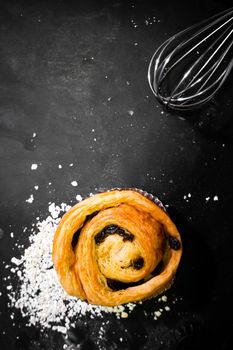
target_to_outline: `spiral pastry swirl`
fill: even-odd
[[[70,209],[62,218],[55,234],[53,245],[53,263],[61,284],[68,294],[72,295],[96,305],[113,306],[144,299],[160,294],[172,284],[182,253],[182,245],[180,235],[176,227],[164,210],[158,205],[140,193],[132,189],[120,190],[116,189],[108,192],[99,193],[80,202]]]

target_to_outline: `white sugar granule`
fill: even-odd
[[[161,299],[163,302],[167,302],[167,296],[166,295],[162,295]]]
[[[77,181],[73,181],[72,180],[71,185],[75,187],[78,186],[78,185]]]
[[[32,193],[29,198],[25,200],[26,202],[31,204],[32,202],[33,204],[34,198],[33,194]]]
[[[115,313],[118,318],[126,318],[136,305],[135,303],[131,303],[113,307],[103,307],[89,304],[74,297],[69,296],[63,289],[58,280],[57,275],[53,267],[52,256],[52,248],[54,235],[62,214],[70,209],[70,206],[64,203],[59,206],[54,203],[50,203],[48,210],[50,214],[45,220],[38,221],[32,229],[26,228],[26,234],[28,231],[30,246],[24,252],[20,259],[13,257],[11,259],[12,266],[10,270],[13,279],[17,275],[19,279],[19,286],[14,290],[11,283],[8,284],[7,289],[9,299],[12,308],[20,309],[22,315],[29,318],[28,325],[39,325],[43,328],[51,328],[59,332],[64,333],[72,324],[74,317],[89,314],[91,318],[96,317],[103,317],[103,313]]]
[[[12,257],[11,260],[12,263],[18,266],[23,262],[21,260],[14,257]]]
[[[82,196],[78,194],[77,196],[76,194],[76,199],[78,202],[82,201]]]
[[[157,310],[159,311],[155,311],[154,314],[156,317],[160,317],[161,315],[161,311]]]
[[[31,166],[31,170],[36,170],[38,167],[38,165],[36,164],[32,164]]]

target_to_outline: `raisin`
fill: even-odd
[[[102,243],[104,240],[106,236],[105,232],[103,231],[99,232],[95,237],[95,243],[98,244]]]
[[[134,238],[134,235],[133,234],[124,232],[124,234],[119,233],[119,235],[123,237],[123,241],[128,241],[132,242]]]
[[[138,258],[133,261],[133,265],[134,269],[139,270],[143,267],[144,263],[144,259],[141,257]]]
[[[120,226],[114,225],[113,224],[107,226],[100,232],[95,236],[95,243],[98,244],[102,243],[105,239],[108,236],[112,234],[116,234],[120,235],[123,239],[123,241],[130,241],[132,242],[134,238],[134,235],[125,231],[124,229],[119,227]]]
[[[106,234],[111,234],[115,233],[118,229],[118,226],[114,225],[110,225],[106,227],[105,226],[104,230]]]
[[[170,247],[175,250],[179,250],[181,247],[181,245],[179,241],[176,237],[172,236],[168,236],[170,237],[168,238]]]

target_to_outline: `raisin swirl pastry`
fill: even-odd
[[[145,299],[157,295],[171,286],[182,255],[182,245],[180,235],[176,227],[167,214],[159,205],[134,189],[116,190],[100,193],[83,200],[70,209],[62,218],[55,234],[53,246],[53,258],[54,266],[61,284],[68,294],[72,295],[96,305],[112,306]]]

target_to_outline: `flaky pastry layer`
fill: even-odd
[[[55,234],[53,245],[53,263],[61,284],[68,294],[98,305],[112,306],[145,299],[159,294],[169,287],[172,283],[182,255],[182,245],[180,235],[175,225],[165,211],[142,194],[135,191],[127,190],[115,190],[94,195],[80,202],[71,208],[62,218]],[[119,282],[121,287],[115,290],[111,286],[111,282]],[[163,264],[159,272],[157,270],[159,265]],[[74,235],[77,241],[74,247]]]

